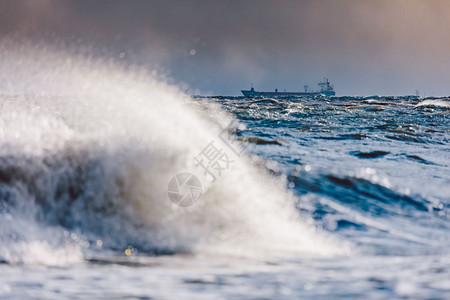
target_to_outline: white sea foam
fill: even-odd
[[[441,107],[450,108],[450,101],[448,100],[439,99],[437,100],[426,100],[422,101],[415,105],[415,107],[426,106],[432,106]]]
[[[231,119],[212,106],[205,111],[194,109],[190,99],[173,87],[157,81],[144,72],[48,49],[5,43],[1,46],[0,81],[0,162],[1,196],[0,217],[2,221],[1,257],[8,262],[62,264],[77,261],[81,250],[107,248],[119,250],[131,247],[145,253],[184,252],[199,252],[245,255],[267,255],[286,252],[331,255],[342,252],[342,247],[331,242],[300,220],[293,206],[292,196],[285,189],[280,181],[272,178],[244,157],[233,156],[217,136]],[[188,208],[178,208],[167,199],[167,184],[174,175],[181,172],[192,172],[203,182],[203,195],[198,205]],[[200,167],[194,165],[194,158],[212,140],[235,161],[215,182],[209,182]],[[75,240],[53,232],[71,232],[83,237]],[[22,222],[29,222],[29,227],[38,226],[29,234]],[[5,221],[6,215],[13,216],[9,223]]]

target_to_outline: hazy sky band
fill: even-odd
[[[312,86],[325,75],[335,83],[337,94],[413,94],[416,89],[425,94],[450,95],[448,80],[450,73],[450,33],[450,0],[411,0],[369,1],[359,0],[281,1],[66,1],[29,0],[1,2],[0,7],[0,24],[2,35],[18,35],[51,43],[52,39],[78,41],[83,44],[109,48],[113,54],[124,53],[135,62],[152,68],[156,64],[168,69],[175,79],[186,82],[194,89],[217,94],[238,94],[240,89],[248,88],[251,82],[259,89],[279,89],[302,90],[305,83]]]

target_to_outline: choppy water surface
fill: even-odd
[[[108,66],[87,64],[74,58],[68,67],[64,55],[6,51],[6,58],[0,66],[3,95],[0,102],[0,298],[94,298],[211,299],[268,298],[279,299],[302,298],[448,298],[450,294],[450,117],[450,102],[446,99],[422,99],[411,97],[339,97],[331,99],[246,99],[239,97],[212,97],[191,99],[143,74]],[[191,172],[200,179],[204,190],[200,200],[195,206],[181,209],[168,200],[167,183],[179,172]],[[212,181],[193,159],[213,141],[233,162]],[[232,120],[238,121],[235,144],[242,153],[238,156],[219,138]]]
[[[219,99],[225,108],[247,125],[246,130],[238,132],[241,141],[253,142],[252,153],[279,163],[269,167],[288,176],[289,186],[296,192],[299,210],[312,217],[326,230],[351,241],[367,251],[381,255],[422,255],[428,253],[445,253],[448,246],[448,237],[449,166],[450,151],[449,142],[450,125],[449,118],[450,101],[443,99],[417,99],[409,97],[376,97],[362,98],[343,97],[331,99]]]

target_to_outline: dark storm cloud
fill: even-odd
[[[152,68],[156,64],[169,70],[174,78],[188,83],[191,87],[222,94],[237,94],[239,89],[246,87],[252,82],[259,88],[301,89],[304,83],[312,84],[324,76],[330,77],[335,83],[339,94],[398,94],[413,93],[415,88],[429,93],[450,94],[447,79],[450,75],[449,66],[450,35],[448,35],[450,2],[446,1],[393,0],[367,1],[342,0],[326,1],[132,1],[57,1],[32,0],[1,2],[0,7],[0,29],[3,35],[16,35],[39,41],[52,42],[65,40],[70,42],[108,49],[112,56],[124,51],[133,62]]]

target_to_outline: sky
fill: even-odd
[[[337,95],[410,95],[418,92],[424,96],[450,95],[450,0],[307,0],[303,1],[273,0],[202,0],[127,1],[109,0],[9,0],[0,2],[0,38],[21,37],[37,44],[64,45],[86,49],[100,55],[135,64],[150,70],[156,69],[170,75],[177,84],[186,83],[192,93],[222,95],[239,95],[241,89],[248,89],[252,83],[256,90],[302,90],[305,84],[315,89],[317,82],[327,76],[334,84]]]

